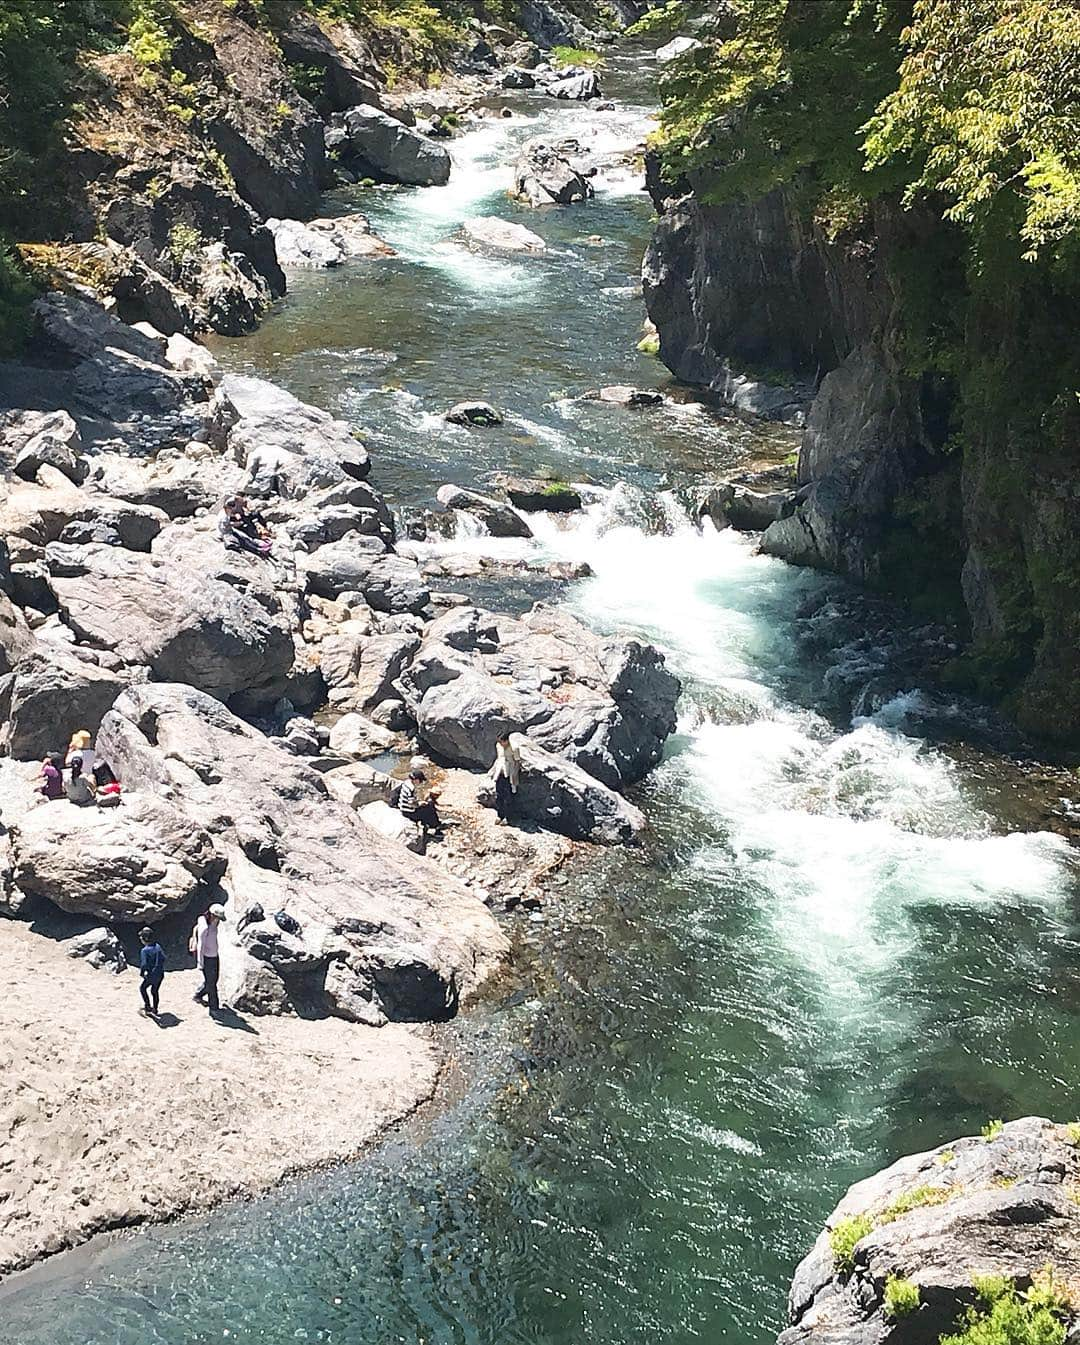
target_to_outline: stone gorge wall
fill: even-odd
[[[968,415],[962,449],[958,448],[959,395],[946,369],[909,373],[899,272],[956,247],[946,224],[882,201],[858,234],[832,243],[778,192],[749,203],[703,205],[684,182],[681,195],[654,180],[652,189],[662,214],[643,266],[647,309],[660,334],[660,357],[679,379],[710,387],[740,409],[805,425],[798,470],[800,502],[793,515],[768,527],[762,548],[789,561],[836,570],[912,600],[923,614],[961,615],[971,627],[972,655],[956,669],[959,682],[987,695],[1005,693],[1022,728],[1066,743],[1080,739],[1080,685],[1073,662],[1080,628],[1080,591],[1070,579],[1080,536],[1080,493],[1074,415],[1046,417],[1036,437],[1020,431],[1024,363],[1009,358],[1011,335],[1029,319],[1002,302],[967,319],[964,359],[996,365],[998,380],[1017,379],[1017,414]],[[927,265],[924,282],[932,291],[934,274]]]

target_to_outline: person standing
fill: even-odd
[[[518,792],[521,761],[519,751],[512,745],[509,733],[503,733],[497,738],[495,760],[489,772],[494,781],[495,789],[495,802],[498,825],[506,825],[509,821],[513,797]]]
[[[143,1000],[145,1012],[152,1017],[157,1017],[159,1012],[159,993],[164,977],[166,960],[164,951],[150,927],[145,927],[140,930],[139,936],[142,946],[140,952],[140,992]]]
[[[196,1002],[206,1003],[211,1015],[217,1014],[219,1008],[218,985],[220,965],[218,932],[220,925],[226,918],[224,907],[216,902],[199,918],[192,936],[193,948],[199,968],[203,975],[203,984],[193,997]]]

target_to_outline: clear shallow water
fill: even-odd
[[[457,143],[462,181],[445,193],[373,193],[364,203],[403,258],[390,269],[312,279],[256,338],[230,348],[228,357],[352,415],[366,403],[380,483],[396,498],[426,504],[442,480],[478,480],[495,468],[557,462],[567,476],[617,487],[571,525],[541,524],[537,555],[589,560],[596,577],[568,590],[566,601],[598,628],[633,628],[660,642],[687,683],[679,734],[641,796],[656,832],[647,854],[608,854],[555,888],[543,931],[523,926],[522,998],[475,1012],[458,1026],[465,1095],[429,1129],[397,1138],[364,1164],[299,1184],[269,1199],[135,1239],[91,1262],[67,1263],[0,1300],[0,1323],[19,1345],[204,1345],[210,1341],[553,1345],[771,1341],[780,1321],[791,1270],[846,1184],[896,1156],[1023,1112],[1075,1115],[1078,1071],[1077,869],[1063,842],[1049,835],[1011,833],[981,775],[911,731],[928,699],[910,686],[853,721],[835,687],[872,674],[875,659],[819,601],[839,586],[754,554],[748,539],[687,528],[673,496],[653,491],[759,447],[751,430],[707,411],[652,417],[593,407],[569,420],[551,390],[659,379],[658,367],[632,353],[641,306],[628,295],[596,296],[635,270],[649,209],[622,189],[586,210],[529,217],[527,222],[568,252],[510,284],[502,265],[452,251],[457,221],[479,208],[513,212],[498,196],[511,140],[527,128],[501,122]],[[459,395],[487,395],[536,427],[529,436],[445,431],[433,414]],[[390,368],[410,399],[376,391],[388,375],[355,355],[363,347],[397,352]],[[595,231],[612,238],[602,266],[576,238]],[[475,536],[440,548],[501,549]]]

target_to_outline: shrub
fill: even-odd
[[[889,1275],[886,1280],[884,1292],[884,1313],[889,1319],[898,1320],[917,1310],[920,1302],[920,1288],[915,1282],[903,1276]]]
[[[878,1223],[889,1223],[917,1208],[940,1205],[949,1200],[954,1193],[950,1188],[922,1185],[900,1195],[884,1209],[878,1219]]]
[[[1004,1124],[1000,1118],[996,1118],[989,1121],[981,1130],[981,1135],[984,1140],[989,1142],[996,1138],[1002,1132]]]
[[[1054,1283],[1052,1272],[1048,1266],[1035,1279],[1030,1289],[1021,1295],[1013,1284],[1001,1277],[981,1277],[974,1281],[980,1301],[965,1314],[958,1333],[940,1337],[940,1345],[1064,1345],[1069,1308],[1066,1300]]]
[[[14,253],[4,239],[0,237],[0,356],[16,355],[24,343],[29,330],[31,305],[35,295],[34,286]]]
[[[191,224],[178,221],[171,229],[168,236],[168,249],[170,257],[177,266],[181,267],[199,251],[204,241],[199,230]]]
[[[858,1242],[871,1233],[874,1226],[873,1221],[867,1213],[841,1219],[829,1232],[829,1244],[837,1269],[842,1273],[850,1273],[854,1268],[854,1250]]]
[[[591,50],[556,44],[551,53],[552,64],[557,68],[568,66],[596,67],[602,63],[602,58],[599,52]]]
[[[1065,1127],[1067,1141],[1076,1147],[1080,1147],[1080,1120],[1067,1124]]]
[[[632,38],[645,37],[656,38],[672,37],[686,24],[689,17],[688,6],[681,0],[668,0],[668,3],[647,11],[644,16],[626,29],[625,36]]]

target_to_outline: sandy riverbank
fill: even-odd
[[[271,1187],[292,1171],[350,1157],[433,1095],[439,1072],[439,1050],[431,1029],[395,1024],[372,1030],[337,1019],[248,1018],[232,1015],[217,1023],[191,1000],[197,973],[185,970],[169,974],[162,993],[163,1026],[139,1015],[137,974],[112,975],[66,957],[62,946],[10,921],[0,945],[0,1270],[4,1275],[107,1229],[163,1220]]]

